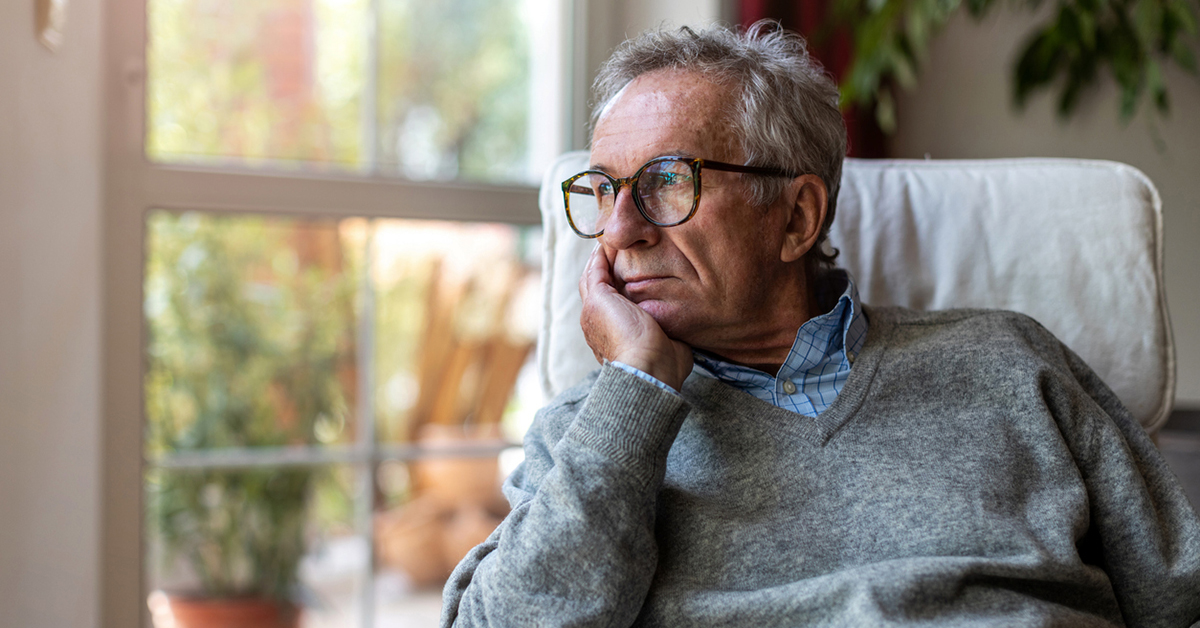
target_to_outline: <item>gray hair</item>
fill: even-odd
[[[838,107],[839,93],[834,81],[808,53],[803,37],[784,31],[775,20],[760,20],[745,30],[717,26],[696,32],[686,26],[674,31],[654,30],[622,43],[600,70],[593,86],[596,102],[592,114],[592,128],[628,84],[642,74],[667,69],[696,72],[733,89],[734,101],[728,115],[748,165],[776,167],[820,176],[828,191],[828,210],[817,241],[809,255],[811,269],[817,264],[831,264],[838,251],[826,252],[823,246],[833,219],[847,145],[846,130]],[[750,202],[764,207],[778,198],[787,182],[779,177],[748,176]]]

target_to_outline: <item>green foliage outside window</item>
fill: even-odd
[[[537,10],[522,0],[448,0],[437,2],[379,0],[374,6],[366,0],[148,0],[147,97],[146,155],[159,161],[324,167],[398,174],[411,179],[532,180],[541,174],[528,172],[531,85],[529,27],[525,11]]]
[[[145,379],[146,455],[152,462],[183,453],[229,449],[320,445],[351,441],[354,371],[354,260],[341,258],[336,227],[314,228],[296,221],[159,212],[149,218],[145,292],[148,357]],[[297,567],[305,552],[314,491],[324,471],[307,467],[264,469],[153,469],[147,474],[148,527],[162,545],[167,563],[182,560],[200,582],[204,594],[288,597],[296,583]],[[349,510],[349,504],[324,499],[325,508]]]
[[[492,180],[530,178],[525,172],[528,147],[530,83],[529,34],[520,14],[521,2],[514,0],[446,0],[438,3],[407,0],[381,0],[379,7],[380,41],[379,108],[381,161],[412,178],[463,178]]]

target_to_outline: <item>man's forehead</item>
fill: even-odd
[[[615,166],[611,161],[618,159],[647,159],[668,154],[719,159],[731,158],[739,151],[726,123],[729,89],[698,73],[678,70],[661,70],[639,76],[624,87],[608,104],[598,117],[592,145],[593,167]]]
[[[623,87],[607,105],[598,118],[598,126],[616,113],[650,113],[664,111],[677,113],[680,121],[693,122],[702,127],[704,119],[683,114],[703,114],[709,117],[722,111],[728,101],[729,91],[725,86],[697,72],[667,69],[651,72],[639,76]]]

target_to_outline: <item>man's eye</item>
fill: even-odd
[[[613,194],[613,187],[611,182],[605,182],[598,185],[596,189],[597,196],[609,196]]]

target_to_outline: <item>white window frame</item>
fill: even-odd
[[[105,14],[105,70],[102,76],[105,105],[104,318],[103,370],[104,410],[102,461],[101,620],[103,626],[150,626],[144,569],[143,516],[143,384],[145,345],[143,290],[145,217],[152,210],[193,210],[224,213],[272,214],[314,218],[368,217],[500,222],[522,225],[538,225],[537,188],[531,185],[497,185],[450,183],[421,183],[377,176],[284,173],[261,170],[182,166],[150,162],[144,155],[146,0],[109,0]],[[559,44],[566,57],[561,64],[564,108],[563,150],[583,146],[588,69],[610,48],[610,42],[593,36],[589,50],[583,22],[604,3],[600,0],[564,0]]]

